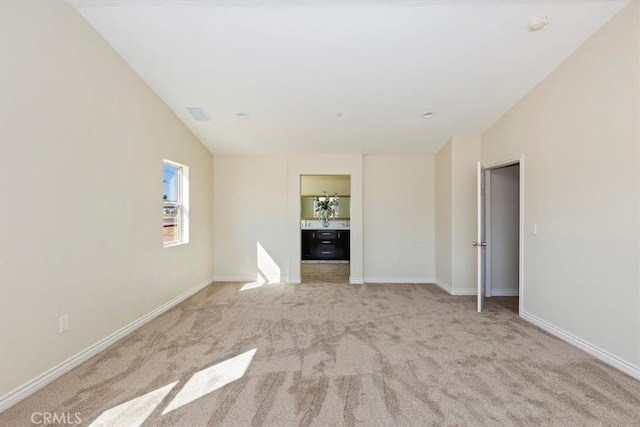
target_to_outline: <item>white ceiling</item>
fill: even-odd
[[[115,1],[69,0],[109,43],[153,89],[213,153],[272,153],[357,152],[373,154],[433,154],[450,136],[482,133],[626,4],[629,0],[539,1],[506,0],[444,1]],[[536,14],[547,14],[551,24],[535,34],[526,30],[527,21]],[[185,108],[202,107],[212,116],[212,121],[196,122]],[[423,112],[436,111],[436,118],[423,119]],[[238,119],[236,113],[248,113],[249,119]]]

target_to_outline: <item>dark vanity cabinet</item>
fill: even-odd
[[[341,230],[323,229],[321,230],[302,230],[302,260],[350,260],[350,230]]]

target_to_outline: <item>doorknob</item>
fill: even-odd
[[[479,247],[478,246],[482,247],[486,247],[487,245],[487,243],[485,242],[481,242],[479,243],[475,241],[471,244],[475,247]]]

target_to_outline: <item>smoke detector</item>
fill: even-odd
[[[527,29],[531,32],[539,31],[540,30],[546,26],[549,22],[549,18],[545,15],[538,15],[530,19],[527,25]]]

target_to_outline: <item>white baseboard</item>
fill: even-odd
[[[292,284],[301,284],[301,278],[299,277],[295,277],[294,278],[290,278],[288,281],[287,279],[287,283]]]
[[[352,284],[364,284],[364,279],[362,278],[354,277],[350,277],[349,279],[349,283]]]
[[[640,380],[640,367],[634,365],[594,345],[589,342],[570,333],[534,315],[522,310],[521,317],[526,320],[557,337],[577,347],[600,360],[639,380]]]
[[[519,296],[519,290],[517,289],[492,289],[491,291],[492,295],[490,296]]]
[[[247,276],[214,276],[213,278],[213,282],[256,282],[256,276],[249,277]]]
[[[119,340],[160,315],[212,283],[213,278],[208,278],[190,289],[110,335],[101,340],[56,366],[38,376],[21,386],[6,394],[0,398],[0,413],[4,411],[45,386],[105,349]]]
[[[436,279],[435,278],[434,283],[446,292],[452,295],[453,294],[453,290],[451,286],[444,282],[438,279]]]
[[[240,282],[251,283],[259,281],[257,276],[251,277],[247,276],[214,276],[212,282]],[[287,282],[282,277],[276,276],[268,276],[259,280],[263,282],[266,277],[266,283],[283,283]]]
[[[452,295],[457,296],[473,296],[477,295],[477,290],[475,289],[454,289],[452,293]]]
[[[445,291],[451,295],[458,296],[470,296],[477,295],[477,289],[453,289],[453,287],[446,283],[436,278],[433,283],[434,283]]]
[[[370,283],[374,284],[378,283],[385,284],[432,284],[435,282],[435,278],[416,277],[365,277],[364,280],[365,283]]]

